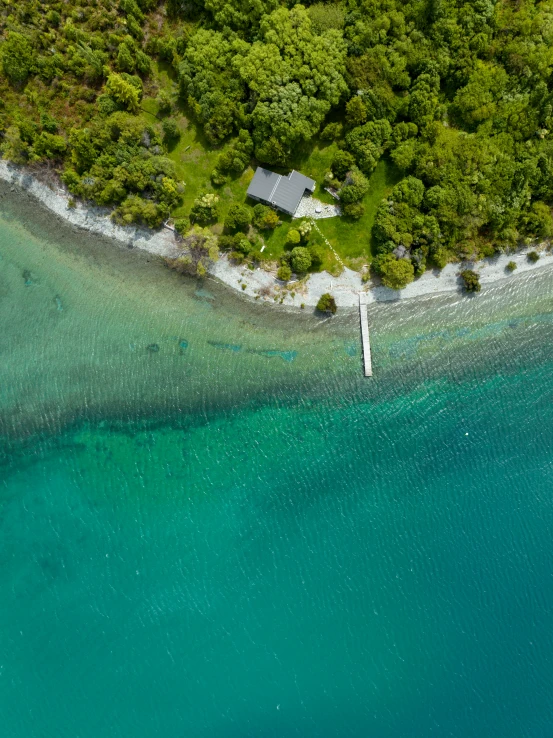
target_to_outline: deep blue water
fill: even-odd
[[[478,303],[454,297],[372,309],[375,381],[362,378],[356,316],[342,316],[331,327],[314,319],[246,305],[216,288],[188,286],[136,255],[81,242],[74,234],[22,227],[6,203],[0,225],[1,390],[0,545],[0,720],[5,738],[185,737],[308,738],[550,737],[553,727],[553,374],[551,278],[546,274],[483,292]]]

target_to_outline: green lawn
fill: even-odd
[[[363,263],[369,263],[373,256],[372,241],[371,233],[377,209],[382,199],[388,195],[393,187],[402,177],[401,173],[393,163],[386,159],[382,159],[378,164],[369,179],[370,189],[362,202],[365,208],[365,213],[362,218],[356,221],[344,217],[319,220],[318,226],[348,266],[359,269]]]

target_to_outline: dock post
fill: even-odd
[[[367,313],[366,297],[365,294],[360,292],[359,295],[359,308],[363,354],[364,366],[364,373],[366,377],[372,377],[372,366],[369,331]]]

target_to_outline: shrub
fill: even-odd
[[[479,280],[479,275],[475,271],[468,269],[462,271],[460,276],[463,280],[465,288],[467,292],[479,292],[481,289],[480,281]]]
[[[302,242],[308,242],[313,226],[310,221],[302,221],[298,228]]]
[[[278,268],[277,274],[277,279],[284,281],[288,281],[292,275],[292,271],[288,265],[283,265]]]
[[[401,290],[414,280],[414,267],[410,261],[403,259],[397,259],[394,254],[388,253],[378,257],[374,262],[375,268],[382,278],[382,283],[389,288],[396,290]]]
[[[297,273],[305,273],[310,267],[312,262],[310,254],[308,249],[304,247],[295,247],[291,253],[291,268]]]
[[[239,252],[245,255],[245,256],[249,254],[252,250],[252,245],[248,238],[247,239],[245,235],[241,235],[235,238],[235,251]]]
[[[253,215],[252,210],[248,205],[242,204],[235,204],[230,207],[225,220],[225,227],[231,231],[245,231],[251,223]]]
[[[291,245],[299,244],[301,240],[301,236],[299,231],[296,229],[290,229],[288,232],[286,242]]]
[[[344,186],[340,189],[339,196],[342,203],[347,204],[357,202],[363,198],[368,191],[369,187],[368,179],[356,167],[351,170],[346,179]]]
[[[241,253],[237,251],[236,251],[229,253],[229,257],[234,263],[239,264],[243,263],[244,259],[244,254]]]
[[[174,221],[174,227],[176,232],[180,235],[184,235],[188,231],[190,227],[190,223],[188,218],[179,218]]]
[[[512,261],[510,261],[506,266],[506,270],[509,272],[513,272],[516,270],[517,266],[516,262]]]
[[[171,101],[169,95],[165,90],[161,90],[156,99],[158,106],[159,114],[163,116],[170,114],[172,108]]]
[[[259,263],[264,260],[263,254],[258,250],[254,250],[250,252],[249,257],[253,262],[258,263]]]
[[[321,246],[315,244],[311,244],[307,247],[311,258],[311,266],[315,268],[320,268],[322,265],[324,257],[324,252]]]
[[[163,121],[162,125],[164,137],[164,143],[169,147],[174,147],[179,140],[181,136],[181,132],[175,120],[171,118],[168,118]]]
[[[324,293],[320,298],[317,304],[316,309],[321,312],[329,313],[334,314],[337,312],[337,308],[335,300],[333,296],[328,293]]]
[[[279,224],[279,216],[273,209],[268,206],[261,204],[257,204],[253,209],[253,221],[255,226],[260,229],[273,229]]]
[[[221,186],[227,182],[228,177],[222,173],[216,168],[212,172],[210,176],[211,181],[214,186]]]
[[[218,241],[218,246],[221,251],[233,251],[235,248],[235,237],[227,234],[219,236]]]
[[[206,224],[213,221],[216,221],[218,216],[218,210],[219,196],[214,193],[206,193],[198,196],[195,200],[190,214],[192,220],[201,224]]]
[[[343,208],[344,215],[353,219],[360,219],[364,215],[365,211],[364,207],[360,202],[346,204]]]
[[[536,251],[532,251],[527,254],[527,258],[531,263],[535,263],[539,260],[540,256],[539,255]]]

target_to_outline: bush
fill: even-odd
[[[312,263],[311,256],[308,249],[304,247],[295,247],[291,253],[291,266],[295,273],[304,273],[309,269]]]
[[[211,181],[214,186],[221,186],[228,181],[228,177],[222,173],[216,168],[212,172],[210,176]]]
[[[315,244],[311,244],[307,247],[311,258],[311,266],[317,269],[321,267],[323,263],[324,256],[324,252],[321,246]]]
[[[375,268],[380,275],[384,285],[395,290],[401,290],[414,280],[414,267],[410,261],[403,259],[397,259],[394,254],[389,253],[377,257],[374,263]]]
[[[465,288],[467,292],[479,292],[481,289],[480,281],[479,280],[479,276],[474,270],[467,269],[462,271],[460,276],[463,280]]]
[[[531,263],[535,263],[539,260],[540,256],[539,255],[536,251],[532,251],[527,254],[527,258]]]
[[[235,251],[235,237],[231,235],[226,234],[219,236],[218,241],[218,246],[221,251]]]
[[[253,221],[255,226],[260,229],[273,229],[279,224],[279,216],[273,209],[268,206],[261,204],[257,204],[253,209]]]
[[[340,201],[345,204],[357,202],[363,198],[368,191],[369,187],[368,179],[355,167],[351,171],[346,178],[344,186],[340,189],[339,193]]]
[[[328,293],[324,293],[326,294],[321,295],[316,307],[318,311],[328,313],[334,314],[337,312],[337,308],[335,300],[333,296]]]
[[[515,271],[517,267],[517,265],[514,261],[510,261],[506,266],[506,270],[511,273]]]
[[[305,243],[308,241],[313,227],[312,223],[309,221],[302,221],[298,228],[298,232],[300,233],[301,241]]]
[[[235,238],[235,251],[241,253],[246,257],[252,250],[252,244],[249,240],[245,235],[241,235]]]
[[[364,215],[365,211],[364,207],[360,202],[346,204],[343,208],[344,215],[353,219],[360,219]]]
[[[219,196],[214,193],[206,193],[198,196],[195,200],[190,214],[192,220],[201,224],[206,224],[213,221],[216,221],[218,216],[218,210]]]
[[[287,241],[286,239],[287,244],[294,245],[301,243],[301,237],[300,232],[296,229],[289,229],[287,236]]]
[[[170,114],[172,108],[171,101],[169,95],[165,90],[161,90],[156,99],[158,106],[159,114],[163,116]]]
[[[163,121],[162,125],[164,137],[164,142],[166,146],[170,147],[174,147],[179,141],[181,136],[181,132],[175,120],[171,118],[168,118]]]
[[[230,207],[225,220],[225,227],[231,231],[245,231],[251,223],[253,215],[252,208],[244,204],[235,204]]]
[[[190,223],[188,218],[179,218],[174,221],[174,227],[176,232],[180,235],[184,235],[188,231],[190,227]]]
[[[283,265],[278,268],[277,274],[277,279],[284,281],[288,281],[292,275],[292,271],[288,265]]]

